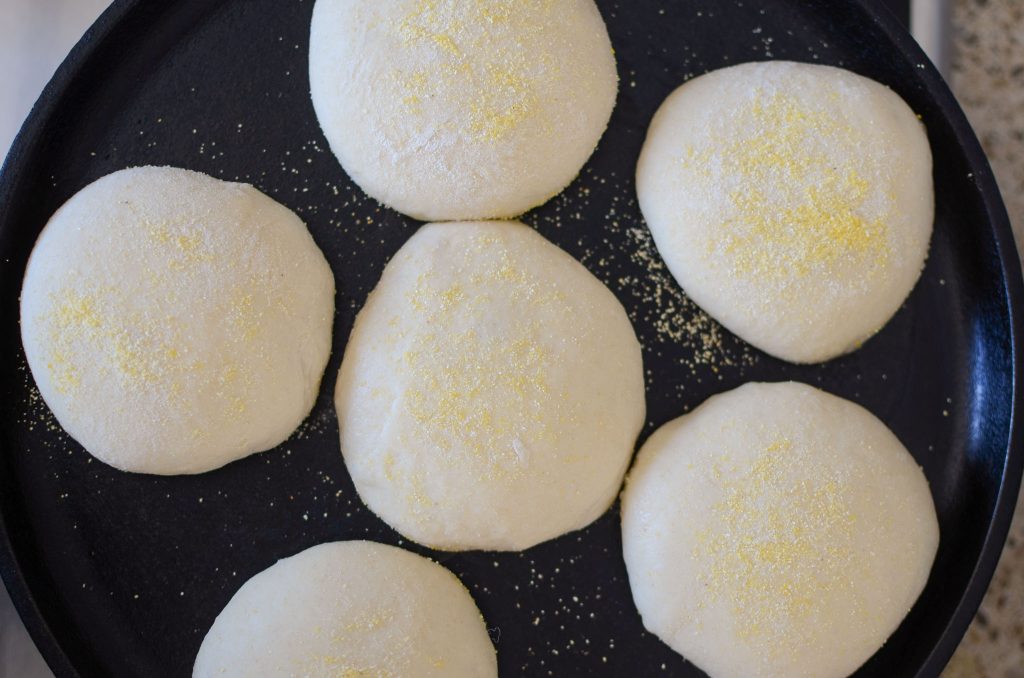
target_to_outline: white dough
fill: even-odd
[[[765,62],[728,67],[688,81],[668,97],[654,117],[636,170],[639,204],[663,259],[688,296],[731,331],[767,353],[796,363],[819,362],[855,349],[888,321],[911,291],[924,265],[932,229],[934,207],[931,156],[923,125],[902,99],[885,86],[840,68],[787,62]]]
[[[35,245],[25,274],[21,300],[21,331],[27,359],[39,391],[63,428],[97,458],[122,470],[159,474],[199,473],[279,444],[294,430],[313,406],[330,350],[335,285],[329,266],[299,217],[248,185],[229,183],[183,169],[144,167],[117,171],[83,188],[53,215]]]
[[[344,459],[360,496],[374,512],[409,539],[443,550],[520,550],[587,525],[607,509],[618,492],[645,415],[642,355],[627,315],[615,296],[580,264],[525,225],[514,222],[426,224],[397,252],[358,316],[343,359],[335,393]]]
[[[370,196],[417,219],[440,221],[512,217],[547,201],[573,180],[596,147],[610,117],[618,88],[615,60],[605,24],[592,0],[316,0],[311,27],[309,72],[313,106],[330,147],[347,173]]]
[[[496,656],[482,617],[468,591],[451,572],[434,562],[401,549],[364,540],[321,544],[279,562],[248,580],[230,600],[204,639],[194,665],[193,678],[274,678],[283,677],[392,678],[497,678]]]
[[[642,447],[622,497],[623,550],[633,596],[646,628],[714,678],[840,678],[851,674],[886,641],[910,609],[927,581],[939,540],[937,518],[926,479],[912,457],[882,422],[858,405],[801,383],[752,383],[710,398],[695,410],[660,427]]]

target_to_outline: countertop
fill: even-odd
[[[1024,0],[955,0],[953,4],[952,67],[950,82],[990,158],[1019,243],[1024,239]],[[108,0],[0,0],[0,71],[6,75],[0,106],[0,149],[6,149],[39,91],[70,46],[106,5]],[[947,678],[1024,678],[1024,503],[1019,501],[1012,529],[991,586],[972,626],[943,675]],[[51,676],[17,618],[4,589],[0,586],[0,678],[47,678]]]

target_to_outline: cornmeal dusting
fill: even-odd
[[[608,178],[595,176],[590,169],[584,169],[580,181],[556,197],[551,212],[533,214],[538,230],[550,229],[556,232],[568,228],[592,228],[587,215],[596,208],[605,211],[601,231],[607,234],[595,244],[587,244],[577,255],[580,261],[614,291],[628,301],[625,305],[647,356],[664,357],[666,349],[673,352],[680,377],[675,388],[681,391],[710,377],[717,380],[726,371],[737,370],[740,374],[759,359],[757,353],[747,344],[734,338],[685,294],[673,277],[658,252],[649,229],[639,214],[634,184],[616,177],[614,173]],[[662,387],[661,379],[672,372],[647,372],[648,385]],[[598,195],[609,199],[608,208],[599,208],[592,202]]]
[[[332,655],[323,655],[310,661],[307,666],[303,667],[304,675],[330,676],[332,678],[398,678],[399,674],[388,669],[376,666],[355,668],[345,658]]]
[[[380,643],[376,638],[382,635],[386,638],[394,635],[394,626],[396,622],[396,614],[388,608],[374,609],[370,608],[357,611],[337,626],[326,629],[317,626],[312,635],[316,642],[327,640],[335,651],[329,654],[315,654],[302,664],[302,675],[325,675],[334,678],[397,678],[410,670],[409,666],[402,667],[395,664],[408,664],[408,660],[398,652],[382,661],[370,663],[357,657],[363,654],[359,649],[369,640]],[[352,653],[345,649],[352,648]]]
[[[117,290],[105,290],[100,293],[85,293],[68,287],[60,294],[51,295],[52,309],[48,317],[50,355],[47,366],[61,395],[73,395],[80,389],[83,369],[87,366],[81,364],[80,354],[85,347],[102,347],[106,359],[104,368],[116,370],[126,387],[150,385],[161,377],[180,368],[189,369],[192,365],[181,366],[179,352],[175,346],[166,342],[164,336],[139,318],[128,315],[102,312],[103,304],[98,298],[120,298]],[[167,328],[173,336],[175,327],[169,324]]]
[[[165,310],[180,307],[181,290],[203,285],[211,268],[218,265],[214,245],[200,223],[151,222],[140,216],[139,232],[148,237],[139,257],[152,257],[158,264],[146,267],[144,274],[149,283],[150,309],[137,311],[138,302],[115,284],[88,290],[70,274],[65,288],[50,295],[51,304],[41,320],[48,332],[49,357],[46,364],[58,391],[65,396],[77,395],[88,381],[87,375],[115,375],[125,391],[159,392],[171,401],[184,397],[205,365],[192,348],[195,338],[184,319]],[[254,347],[263,331],[265,309],[268,303],[286,304],[284,300],[271,298],[269,282],[253,275],[246,284],[231,289],[220,312],[221,328],[229,345]],[[252,376],[227,354],[215,382],[210,385],[223,405],[223,416],[236,417],[248,409],[247,394],[254,385]],[[193,436],[204,435],[197,429]]]
[[[853,535],[858,524],[846,500],[843,480],[827,473],[810,481],[802,471],[814,455],[780,435],[760,453],[753,463],[742,468],[713,468],[713,474],[722,487],[723,498],[713,508],[713,525],[699,532],[693,557],[713,562],[700,578],[712,600],[727,600],[739,638],[755,639],[776,645],[782,652],[789,643],[807,640],[787,638],[792,623],[814,616],[817,603],[830,592],[850,587],[850,572],[854,570]]]
[[[503,334],[481,329],[495,302],[523,309],[546,307],[555,315],[572,312],[563,293],[556,286],[531,280],[500,238],[484,235],[473,240],[466,257],[489,262],[466,271],[465,282],[438,284],[430,272],[422,274],[406,297],[414,312],[427,317],[424,327],[438,327],[438,333],[422,332],[404,339],[405,350],[398,354],[402,372],[409,375],[403,406],[450,463],[464,463],[466,455],[482,464],[491,477],[517,477],[529,464],[532,447],[542,442],[549,442],[556,432],[554,422],[571,420],[573,407],[547,379],[555,359],[546,343],[545,327],[538,319],[515,322]],[[418,504],[428,502],[415,477],[406,479]],[[394,477],[394,462],[385,457],[385,476]],[[514,310],[507,310],[508,317],[520,317]],[[460,321],[472,319],[464,328]]]
[[[421,56],[413,61],[430,65],[410,72],[395,71],[393,75],[407,112],[417,117],[424,114],[423,103],[437,90],[461,88],[470,84],[470,95],[445,99],[446,105],[462,108],[451,119],[468,121],[463,132],[478,142],[498,142],[508,137],[542,109],[537,83],[539,78],[550,78],[557,66],[542,54],[532,53],[528,46],[555,18],[552,14],[553,0],[416,0],[403,19],[391,27],[404,49],[417,51]],[[501,39],[506,32],[518,36],[514,42]],[[538,58],[543,67],[536,67]]]
[[[715,147],[686,150],[682,162],[722,187],[732,208],[730,219],[721,224],[720,235],[709,243],[707,256],[726,259],[736,273],[750,279],[783,280],[816,272],[828,273],[838,266],[884,267],[890,254],[888,215],[876,205],[877,191],[856,161],[862,154],[850,125],[823,110],[811,108],[795,96],[757,92],[750,104],[728,120],[725,133],[711,135]]]

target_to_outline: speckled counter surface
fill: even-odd
[[[1024,245],[1024,0],[956,0],[954,4],[952,86],[985,148],[999,183],[1018,242]],[[1019,500],[1013,525],[995,576],[977,617],[944,674],[944,678],[1024,678],[1024,502]]]

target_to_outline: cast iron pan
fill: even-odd
[[[403,541],[359,502],[342,462],[330,394],[352,321],[387,260],[419,225],[369,200],[348,180],[325,145],[310,103],[306,68],[311,0],[122,0],[109,9],[79,44],[49,85],[18,138],[0,178],[0,496],[0,563],[6,583],[35,640],[57,675],[188,676],[203,635],[241,583],[281,558],[323,541],[362,537],[400,545],[439,559],[470,587],[490,627],[503,675],[697,676],[701,673],[645,631],[632,604],[621,554],[617,507],[587,528],[521,553],[434,553]],[[622,88],[611,126],[582,175],[565,193],[524,218],[608,283],[629,311],[645,349],[649,415],[645,434],[710,396],[750,380],[799,379],[861,403],[887,423],[924,467],[938,508],[942,541],[927,589],[897,633],[857,676],[935,676],[956,647],[986,588],[1008,529],[1022,466],[1019,412],[1022,284],[1010,229],[986,161],[950,91],[881,3],[794,0],[610,1],[599,2],[617,53]],[[50,215],[78,189],[115,169],[165,163],[250,182],[302,215],[332,265],[338,282],[334,351],[315,410],[297,434],[278,448],[197,477],[155,477],[120,473],[93,459],[59,429],[36,393],[20,347],[17,303],[23,270],[33,242]],[[906,304],[884,330],[854,354],[817,366],[795,367],[767,357],[718,328],[681,295],[653,252],[635,200],[632,176],[648,122],[664,97],[685,79],[731,63],[780,58],[844,66],[889,85],[906,99],[927,125],[935,158],[937,225],[925,273]]]

